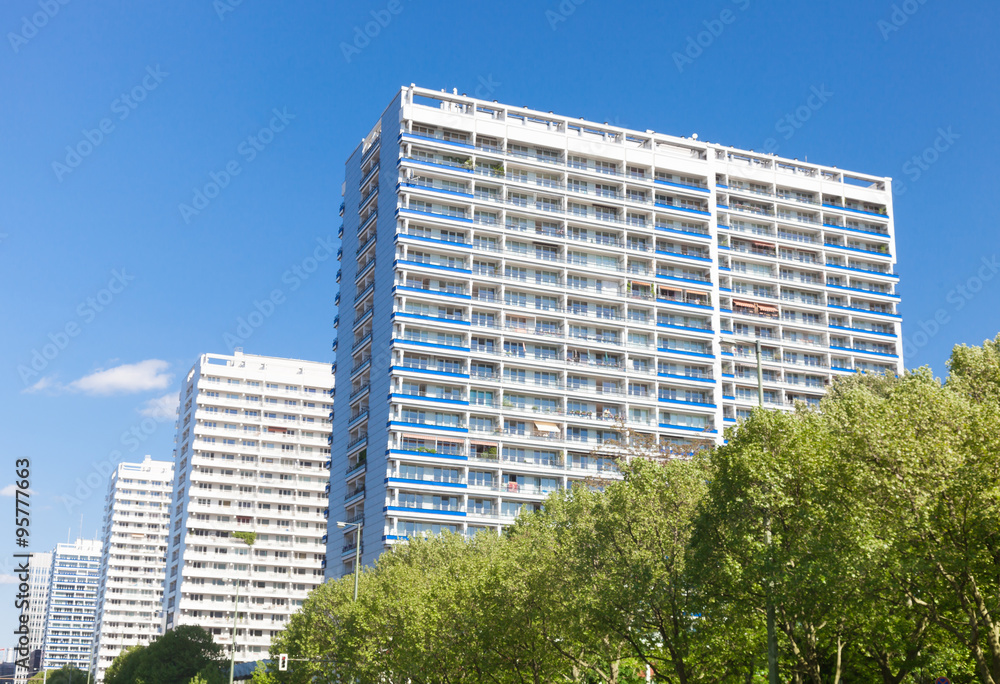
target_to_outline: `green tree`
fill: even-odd
[[[222,675],[222,663],[221,648],[214,643],[210,634],[199,626],[180,626],[166,633],[148,645],[130,648],[117,657],[105,674],[105,684],[187,684],[198,675],[208,684],[220,684],[228,680]]]
[[[999,334],[993,341],[986,340],[982,347],[956,346],[949,361],[950,371],[946,387],[970,402],[968,421],[958,425],[963,456],[939,491],[931,514],[936,524],[932,531],[915,535],[922,541],[925,561],[937,575],[944,594],[949,594],[956,615],[950,617],[943,610],[941,592],[928,593],[927,599],[933,619],[971,651],[982,684],[1000,684],[1000,365],[1000,338]]]
[[[624,450],[618,463],[622,479],[600,489],[580,485],[549,497],[542,512],[519,520],[509,534],[515,540],[525,536],[531,548],[544,550],[549,544],[555,552],[531,560],[528,572],[538,572],[539,595],[548,598],[546,629],[552,646],[578,668],[604,682],[617,682],[651,666],[658,680],[672,682],[719,682],[748,667],[746,626],[716,614],[689,554],[693,521],[707,487],[708,461],[700,450],[688,458],[672,458],[654,462],[650,456],[659,452],[641,436],[622,428]]]
[[[843,519],[836,503],[836,494],[827,488],[831,466],[824,443],[825,429],[817,414],[802,409],[795,415],[758,409],[729,435],[728,443],[713,452],[711,480],[694,535],[698,561],[728,612],[758,626],[764,620],[769,603],[773,605],[786,656],[785,668],[800,678],[817,683],[841,681],[843,649],[850,633],[844,609],[849,604],[853,573],[843,571],[852,548],[848,535],[853,523]]]
[[[954,348],[948,363],[950,374],[947,380],[947,387],[967,397],[976,405],[995,408],[1000,407],[1000,334],[993,340],[985,340],[982,347],[959,345]]]
[[[113,661],[105,672],[105,683],[110,684],[123,684],[127,682],[136,682],[142,684],[142,680],[139,674],[139,670],[142,665],[147,646],[135,645],[123,650]]]
[[[924,369],[900,377],[859,375],[837,381],[817,411],[801,407],[794,413],[755,410],[718,448],[660,457],[659,447],[625,431],[618,447],[621,481],[595,480],[551,495],[540,512],[522,515],[505,534],[443,535],[399,543],[362,574],[356,603],[350,577],[319,586],[272,644],[272,665],[253,676],[259,684],[336,679],[364,684],[537,684],[552,682],[634,684],[647,663],[661,682],[765,682],[764,623],[770,605],[776,614],[782,681],[819,684],[929,682],[944,674],[955,682],[1000,683],[1000,337],[979,347],[956,347],[944,385]],[[125,681],[145,682],[142,651],[125,653],[115,664]],[[292,656],[288,672],[275,672],[274,659],[283,652]]]
[[[44,680],[50,684],[85,684],[88,679],[88,672],[69,665],[66,665],[61,668],[54,670],[50,670],[44,674],[40,672],[34,676],[29,680],[29,684],[41,684]]]
[[[909,373],[904,378],[865,383],[844,383],[837,391],[838,401],[829,407],[829,420],[841,423],[841,450],[857,455],[870,478],[872,495],[880,502],[878,522],[891,546],[887,556],[893,579],[904,594],[907,607],[942,631],[950,644],[964,647],[966,659],[974,661],[976,675],[983,684],[1000,683],[1000,628],[996,617],[1000,608],[1000,413],[996,401],[996,375],[989,372],[996,363],[996,345],[982,349],[957,348],[948,382],[944,387],[925,369]],[[951,667],[959,671],[964,664],[954,661]]]

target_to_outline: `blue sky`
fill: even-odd
[[[491,3],[389,1],[267,3],[260,0],[180,0],[159,4],[72,0],[8,0],[0,5],[0,124],[0,312],[3,322],[0,404],[8,426],[0,488],[12,483],[15,457],[32,460],[31,550],[44,550],[80,531],[91,536],[99,526],[109,461],[171,457],[173,424],[158,414],[200,352],[228,352],[227,333],[253,353],[331,361],[336,262],[328,258],[312,274],[300,270],[305,260],[336,238],[344,160],[400,87],[411,82],[558,113],[761,150],[894,178],[906,185],[894,201],[908,367],[929,364],[940,375],[953,344],[980,342],[1000,331],[1000,238],[994,169],[1000,150],[997,134],[1000,5],[966,0],[849,0],[805,3],[789,0],[638,1],[577,0]],[[258,329],[238,331],[239,322],[276,289],[284,296]],[[13,627],[13,584],[0,584],[0,634]],[[213,175],[229,180],[217,197],[195,201]],[[13,531],[1,542],[0,571],[8,573]]]

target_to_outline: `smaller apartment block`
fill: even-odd
[[[41,651],[44,638],[48,596],[50,585],[50,575],[52,568],[52,553],[32,553],[29,563],[29,601],[28,616],[29,640],[28,647],[29,651],[28,668],[17,668],[15,675],[15,682],[22,684],[41,668]]]
[[[323,581],[329,472],[330,394],[333,383],[329,364],[237,353],[233,355],[203,354],[182,385],[177,430],[173,493],[164,598],[165,628],[193,624],[205,627],[228,652],[233,640],[234,606],[239,589],[239,620],[236,629],[236,660],[253,660],[266,656],[273,636],[281,631],[312,589]],[[256,532],[256,543],[251,549],[230,534],[234,531]]]
[[[52,555],[43,646],[43,668],[48,671],[70,665],[86,671],[89,666],[95,633],[102,550],[100,540],[81,540],[74,543],[58,544]]]
[[[111,476],[106,498],[96,636],[91,666],[98,684],[104,681],[105,671],[122,651],[136,645],[146,645],[160,634],[162,623],[162,595],[173,478],[173,463],[163,461],[154,461],[147,455],[142,463],[122,463]]]

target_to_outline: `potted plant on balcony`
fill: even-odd
[[[505,175],[505,168],[503,164],[495,164],[490,167],[493,176],[497,177],[501,177]]]

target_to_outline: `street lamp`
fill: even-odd
[[[769,577],[772,571],[771,564],[771,548],[772,540],[770,516],[766,513],[764,522],[765,526],[765,543],[767,547],[767,563],[769,578],[768,582],[766,614],[769,684],[778,684],[779,678],[775,618],[775,607],[773,601],[773,578]],[[757,370],[758,398],[758,405],[763,409],[764,403],[761,342],[759,338],[755,342],[755,350]]]
[[[356,529],[356,544],[354,568],[354,602],[357,602],[358,590],[358,583],[360,563],[361,527],[361,522],[351,523],[337,521],[337,527],[341,529],[352,527]]]
[[[234,673],[236,649],[236,635],[238,623],[238,608],[240,581],[235,572],[237,564],[234,561],[234,575],[235,589],[234,614],[232,636],[232,648],[229,679],[229,684],[233,684],[234,678]],[[256,543],[256,532],[234,531],[232,537],[240,540],[250,548]],[[248,548],[248,569],[252,569],[252,558]]]

